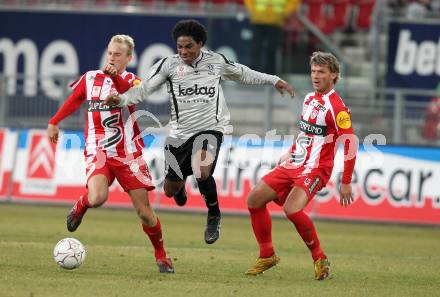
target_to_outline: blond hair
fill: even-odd
[[[325,52],[315,51],[312,55],[310,59],[310,66],[314,65],[312,64],[319,65],[326,65],[329,69],[331,73],[337,73],[337,75],[335,79],[333,81],[335,85],[341,77],[340,76],[340,67],[339,62],[335,56],[333,54]]]
[[[132,55],[135,45],[134,41],[132,37],[128,35],[119,34],[113,36],[110,41],[109,44],[113,42],[121,43],[126,45],[127,47],[127,55],[130,56]]]

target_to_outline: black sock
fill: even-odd
[[[220,212],[218,200],[217,195],[216,184],[214,179],[211,175],[208,179],[201,181],[197,181],[200,193],[202,194],[205,200],[206,205],[208,209],[208,215],[211,216],[220,216]]]

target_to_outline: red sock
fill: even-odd
[[[321,249],[319,240],[313,222],[305,212],[301,210],[301,211],[287,215],[288,219],[294,224],[298,232],[305,243],[311,252],[313,260],[322,259],[326,257],[322,249]]]
[[[272,238],[271,234],[272,230],[272,223],[271,218],[269,212],[265,206],[261,208],[248,208],[251,216],[252,227],[260,249],[260,257],[264,258],[272,256],[274,254],[274,250],[272,242]]]
[[[91,207],[90,203],[89,202],[87,192],[81,196],[80,197],[76,203],[75,206],[76,213],[84,213],[88,210],[87,209]]]
[[[147,234],[153,246],[155,251],[154,250],[155,258],[157,259],[161,259],[166,258],[166,253],[163,244],[161,225],[159,219],[160,218],[157,218],[157,222],[155,226],[151,227],[148,226],[144,224],[142,224],[143,231]]]
[[[81,206],[82,207],[89,208],[91,207],[90,203],[88,199],[88,193],[85,193],[85,194],[81,196],[78,202]]]

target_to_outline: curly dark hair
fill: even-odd
[[[193,19],[189,19],[187,20],[182,20],[177,23],[174,27],[172,31],[173,40],[177,42],[177,39],[182,36],[187,36],[192,37],[197,43],[201,41],[204,46],[207,40],[207,31],[205,27],[200,23],[197,21]]]

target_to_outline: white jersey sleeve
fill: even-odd
[[[167,69],[168,68],[166,63],[167,57],[155,63],[149,73],[146,79],[142,80],[141,84],[138,85],[131,88],[126,92],[122,95],[120,95],[121,101],[119,105],[121,107],[125,106],[139,103],[147,99],[150,94],[159,89],[162,84],[166,82],[168,76]]]
[[[230,80],[240,82],[244,84],[251,84],[255,85],[270,84],[274,85],[281,79],[276,76],[263,73],[253,70],[246,66],[238,63],[232,62],[222,55],[224,62],[222,68],[222,78],[225,80]]]

